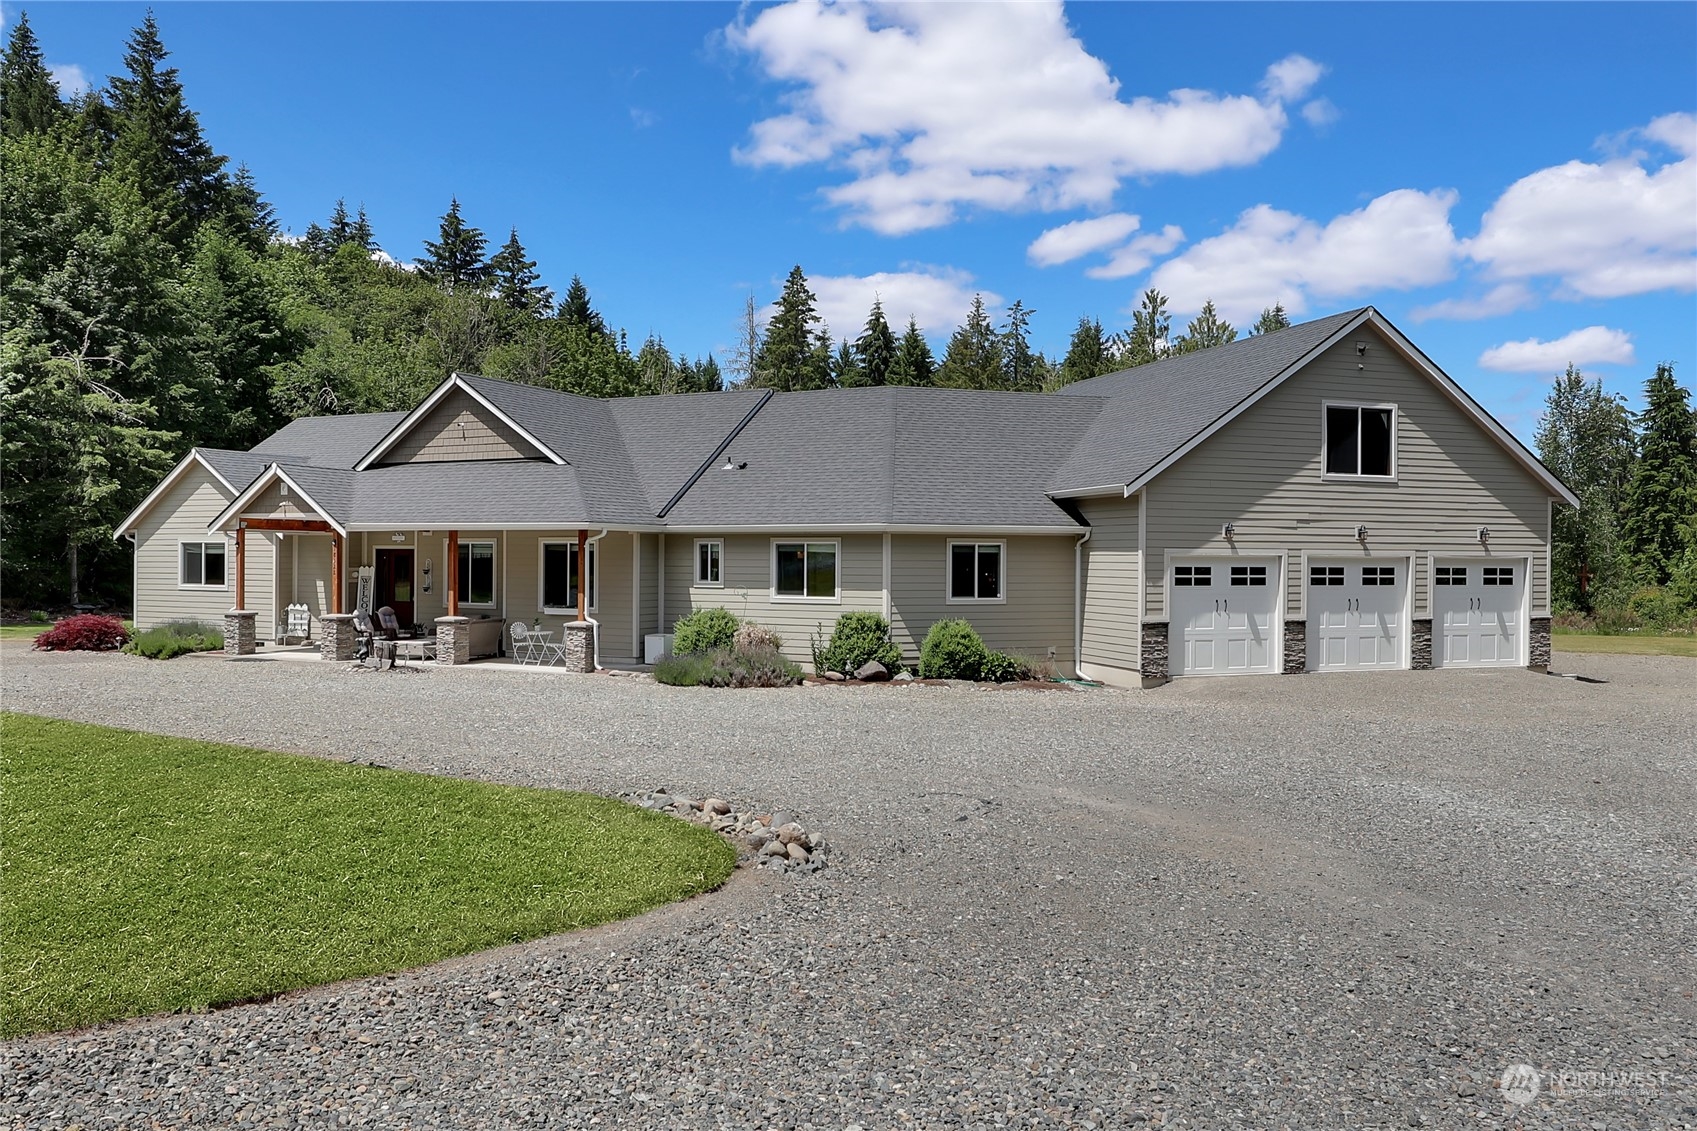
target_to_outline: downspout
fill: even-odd
[[[1082,547],[1092,538],[1094,528],[1089,528],[1080,536],[1075,546],[1075,675],[1081,680],[1085,678],[1081,670],[1082,664],[1082,648],[1083,628]]]
[[[594,627],[593,638],[593,651],[592,662],[597,670],[601,669],[600,656],[600,624],[588,611],[588,603],[585,602],[585,620]],[[602,529],[599,533],[586,540],[586,553],[593,552],[596,544],[609,533],[609,529]],[[598,575],[596,581],[597,597],[600,584],[600,579]],[[599,571],[599,554],[597,553],[597,566]]]

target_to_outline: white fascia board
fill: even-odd
[[[208,472],[231,495],[237,494],[236,488],[208,461],[201,456],[198,449],[191,449],[163,479],[113,531],[113,540],[119,540],[126,534],[131,532],[139,518],[151,508],[161,496],[176,484],[189,468],[197,464]]]
[[[1137,479],[1122,488],[1123,496],[1128,498],[1137,493],[1152,480],[1261,400],[1318,357],[1372,318],[1375,313],[1370,306],[1332,334],[1205,428]]]
[[[825,522],[795,522],[780,524],[743,525],[707,525],[677,524],[666,528],[668,533],[713,535],[726,534],[794,534],[798,536],[825,535],[844,533],[939,534],[981,536],[1061,536],[1075,538],[1087,527],[1076,525],[1066,527],[1042,526],[903,524],[844,524]]]
[[[1499,444],[1556,497],[1574,507],[1582,505],[1574,493],[1530,451],[1396,328],[1376,311],[1368,308],[1374,326],[1407,361],[1433,381],[1448,398],[1495,438]]]
[[[363,472],[390,450],[426,415],[450,393],[456,389],[461,390],[492,413],[544,456],[558,466],[569,462],[539,440],[462,379],[460,374],[454,372],[423,401],[397,423],[376,446],[356,463],[353,470]]]
[[[285,483],[308,506],[344,538],[348,535],[348,529],[338,521],[276,463],[272,463],[259,477],[208,524],[208,531],[221,530],[268,487],[277,482]]]
[[[480,518],[450,518],[426,521],[411,518],[388,524],[350,523],[347,527],[348,532],[389,532],[399,530],[521,531],[602,530],[609,532],[662,533],[666,528],[658,526],[615,526],[605,527],[595,522],[566,520],[538,523],[515,523],[493,522]]]
[[[1122,483],[1117,482],[1096,487],[1053,492],[1048,492],[1048,497],[1053,499],[1074,498],[1113,497],[1125,495],[1126,485]]]

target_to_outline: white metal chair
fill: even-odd
[[[519,664],[534,663],[540,664],[542,660],[541,641],[532,635],[523,621],[513,620],[509,627],[514,661]]]

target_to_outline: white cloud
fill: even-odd
[[[880,272],[864,276],[810,276],[809,285],[817,299],[817,310],[835,338],[858,338],[875,298],[881,298],[885,316],[899,336],[911,315],[923,331],[948,334],[963,322],[975,294],[981,294],[988,309],[1000,308],[1001,296],[974,286],[972,274],[954,268],[914,265],[898,272]]]
[[[1499,316],[1533,305],[1536,299],[1532,291],[1522,283],[1512,282],[1497,285],[1480,298],[1461,297],[1445,299],[1413,310],[1410,315],[1415,322],[1422,322],[1434,319],[1475,320]]]
[[[1121,242],[1140,226],[1140,217],[1125,213],[1113,213],[1103,216],[1067,223],[1043,232],[1027,249],[1028,260],[1034,265],[1044,267],[1059,265]]]
[[[1466,253],[1496,279],[1556,278],[1566,297],[1611,298],[1665,289],[1689,291],[1697,287],[1697,118],[1681,112],[1660,117],[1633,134],[1672,150],[1682,157],[1652,170],[1650,155],[1641,151],[1595,164],[1575,160],[1537,171],[1512,184],[1485,213],[1478,236],[1466,242]]]
[[[79,64],[51,64],[48,68],[51,79],[56,84],[62,97],[69,99],[81,96],[93,87],[86,73]]]
[[[1088,277],[1100,279],[1117,279],[1141,273],[1156,259],[1171,252],[1185,240],[1183,230],[1175,225],[1167,225],[1158,233],[1151,233],[1139,236],[1112,252],[1107,263],[1089,268],[1085,273]]]
[[[1479,360],[1481,368],[1505,372],[1560,372],[1568,365],[1608,364],[1631,365],[1636,361],[1630,336],[1624,332],[1598,325],[1576,330],[1551,342],[1532,339],[1507,342],[1484,351]]]
[[[635,128],[640,129],[648,128],[656,124],[659,120],[658,115],[652,111],[643,108],[632,106],[629,110],[630,119]]]
[[[1384,289],[1406,289],[1440,282],[1451,277],[1458,245],[1447,215],[1458,197],[1450,189],[1429,192],[1403,189],[1381,195],[1359,210],[1336,217],[1324,225],[1262,203],[1242,213],[1233,228],[1199,243],[1157,267],[1149,284],[1167,294],[1175,311],[1197,310],[1210,298],[1224,317],[1237,321],[1253,319],[1260,310],[1278,301],[1293,315],[1308,311],[1310,299],[1336,299]]]
[[[1328,98],[1318,98],[1305,103],[1301,109],[1302,116],[1310,125],[1318,129],[1326,127],[1336,122],[1341,116],[1341,112]]]
[[[1057,0],[1012,4],[899,4],[794,0],[727,28],[727,42],[753,55],[769,77],[791,85],[785,112],[755,122],[735,157],[747,163],[788,168],[830,161],[850,171],[851,179],[823,192],[854,221],[890,235],[949,224],[962,208],[1051,210],[1104,206],[1125,178],[1165,173],[1192,174],[1255,163],[1278,146],[1288,122],[1284,101],[1302,97],[1322,73],[1320,66],[1296,55],[1272,64],[1263,80],[1261,97],[1191,90],[1121,99],[1120,84],[1074,35]]]

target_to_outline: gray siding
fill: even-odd
[[[318,631],[316,621],[329,612],[330,600],[331,536],[322,534],[286,535],[281,541],[279,549],[280,578],[279,591],[282,605],[298,603],[305,604],[314,620],[314,633]]]
[[[1120,498],[1078,499],[1079,511],[1091,525],[1091,538],[1085,545],[1082,662],[1137,671],[1140,659],[1140,623],[1137,599],[1140,580],[1138,500]]]
[[[195,620],[221,626],[223,615],[234,605],[236,560],[233,543],[226,542],[226,586],[213,589],[181,587],[180,583],[179,544],[183,541],[223,541],[223,534],[208,534],[206,527],[234,498],[208,473],[196,464],[139,520],[136,531],[134,620],[141,630],[174,620]],[[256,633],[261,640],[273,639],[276,616],[274,597],[276,537],[253,532],[246,537],[246,608],[257,613]]]
[[[818,625],[828,634],[839,615],[851,611],[884,612],[882,534],[834,534],[818,531],[802,532],[777,538],[764,534],[699,535],[673,530],[666,536],[666,632],[670,632],[678,619],[699,608],[721,607],[776,631],[784,640],[783,653],[806,666],[811,663],[810,638]],[[774,601],[771,596],[771,547],[774,540],[841,540],[838,563],[840,596],[839,601]],[[723,540],[722,588],[694,587],[694,548],[697,537],[715,537]]]
[[[663,582],[660,565],[659,550],[659,536],[655,534],[642,534],[637,536],[639,540],[640,566],[640,591],[638,595],[640,604],[640,636],[660,632],[659,599],[660,588]],[[639,638],[635,643],[640,650],[642,643]]]
[[[632,603],[632,543],[628,533],[614,531],[594,543],[597,574],[594,605],[588,615],[599,624],[599,642],[602,662],[629,662],[636,657],[631,643]],[[544,627],[553,630],[558,641],[561,625],[575,619],[575,611],[566,615],[541,612],[541,547],[544,540],[576,542],[577,529],[550,531],[507,531],[496,553],[505,553],[505,567],[497,560],[497,575],[505,578],[505,592],[496,596],[504,617],[532,624],[540,616]]]
[[[450,392],[378,461],[383,465],[423,462],[526,459],[539,457],[534,448],[490,411],[462,391]]]
[[[1070,672],[1074,666],[1074,589],[1076,536],[985,538],[981,541],[1005,543],[1004,576],[1005,602],[950,603],[947,599],[947,547],[950,542],[973,540],[945,535],[891,535],[891,618],[893,638],[909,661],[917,662],[920,645],[932,624],[944,618],[964,618],[977,630],[991,649],[1023,655],[1041,661],[1053,657],[1059,669]]]
[[[1414,559],[1413,616],[1430,615],[1426,553],[1488,554],[1511,560],[1532,557],[1532,615],[1543,615],[1548,606],[1548,492],[1501,446],[1373,332],[1364,328],[1357,337],[1336,346],[1154,480],[1147,493],[1146,613],[1149,620],[1165,620],[1165,565],[1168,554],[1202,550],[1252,554],[1287,553],[1286,616],[1303,616],[1303,554]],[[1394,482],[1338,482],[1321,480],[1322,405],[1324,401],[1397,405],[1397,476]],[[1481,550],[1475,533],[1480,525],[1491,528],[1488,552]],[[1365,549],[1353,536],[1357,524],[1369,527]],[[1236,526],[1231,544],[1220,533],[1227,520]],[[1368,341],[1367,356],[1358,359],[1353,341]]]

